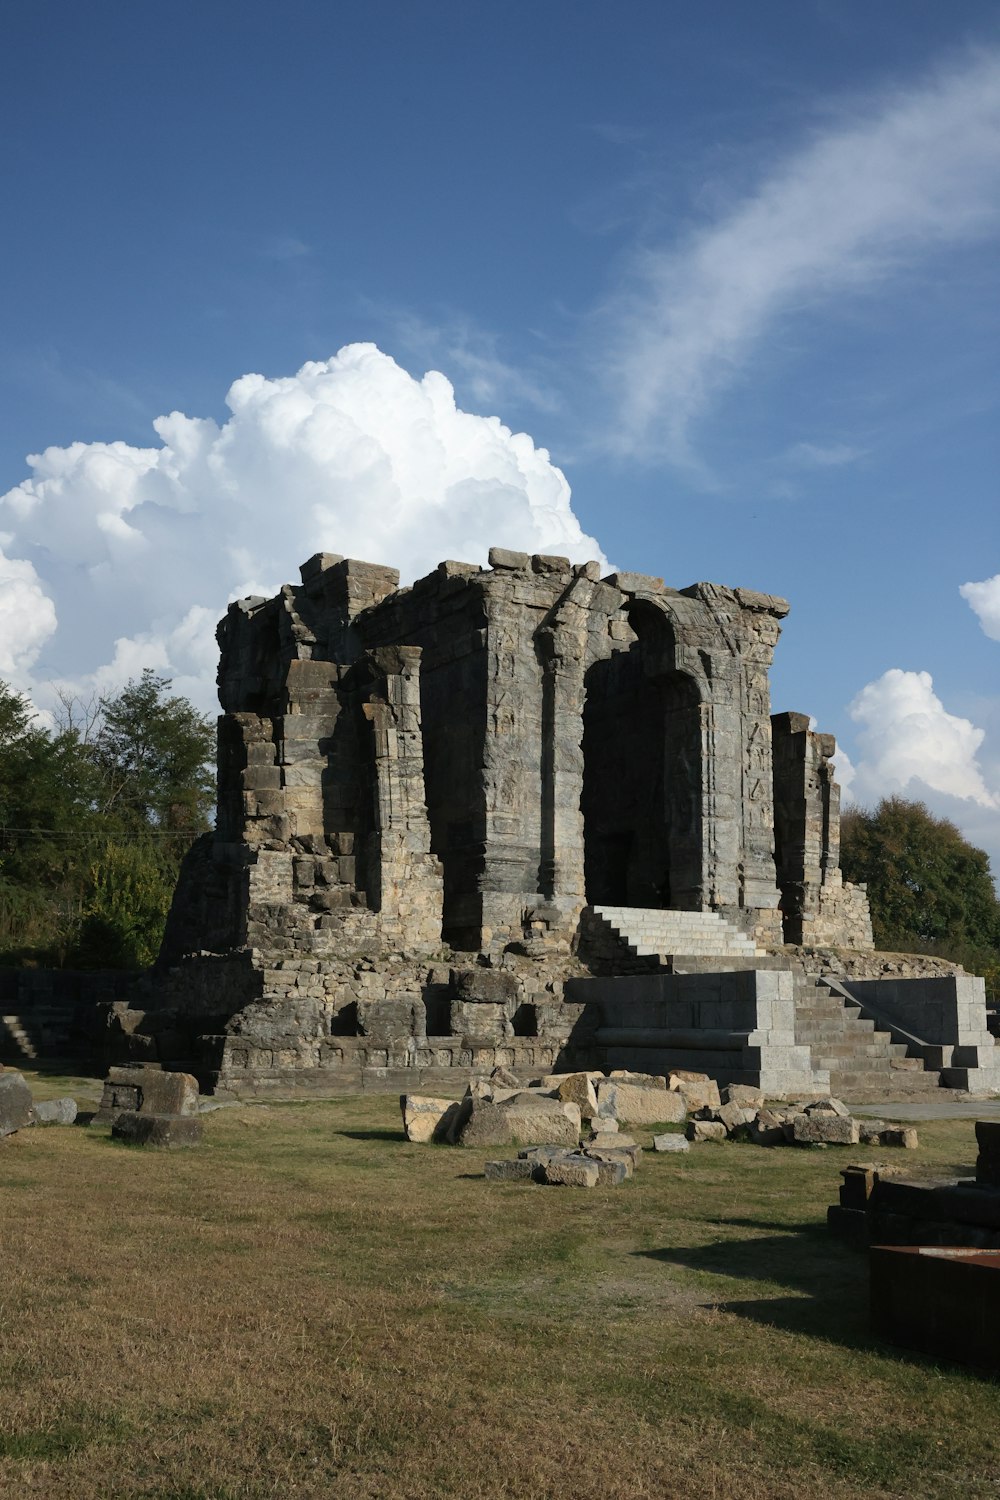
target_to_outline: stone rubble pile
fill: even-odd
[[[738,1139],[760,1144],[917,1146],[917,1132],[911,1127],[855,1119],[840,1100],[825,1098],[768,1106],[761,1091],[741,1084],[720,1088],[708,1075],[678,1069],[663,1077],[619,1070],[607,1075],[592,1071],[548,1075],[523,1085],[508,1070],[496,1069],[489,1080],[472,1083],[461,1100],[412,1095],[400,1096],[406,1138],[416,1142],[441,1142],[477,1148],[519,1147],[517,1158],[486,1162],[486,1178],[497,1181],[530,1180],[580,1186],[616,1186],[633,1172],[641,1149],[621,1126],[685,1125],[685,1133],[671,1131],[653,1135],[653,1149],[662,1154],[686,1153],[692,1143]]]
[[[69,1098],[47,1101],[33,1101],[29,1086],[21,1073],[0,1067],[0,1138],[8,1136],[35,1125],[48,1124],[72,1125],[76,1119],[77,1107],[75,1100]]]

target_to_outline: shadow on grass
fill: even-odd
[[[364,1141],[381,1141],[397,1143],[401,1141],[405,1142],[407,1138],[403,1130],[386,1127],[367,1130],[338,1130],[333,1133],[345,1138]]]
[[[818,1338],[847,1347],[872,1347],[868,1327],[868,1286],[867,1263],[831,1237],[825,1225],[812,1222],[794,1225],[736,1218],[711,1221],[721,1229],[744,1228],[781,1231],[756,1235],[751,1238],[725,1238],[699,1246],[669,1247],[634,1253],[656,1261],[685,1267],[701,1274],[788,1288],[799,1295],[752,1298],[727,1298],[724,1292],[714,1304],[718,1309],[763,1325]]]

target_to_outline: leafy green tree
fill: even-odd
[[[846,879],[867,884],[876,945],[885,950],[937,953],[980,973],[995,967],[1000,956],[1000,903],[992,881],[988,855],[970,844],[950,821],[933,816],[924,804],[895,797],[882,800],[874,810],[852,809],[842,817],[841,863]]]
[[[66,948],[80,913],[79,887],[86,862],[87,832],[93,820],[93,802],[96,783],[91,764],[74,732],[48,733],[38,722],[32,707],[25,697],[0,682],[0,949],[27,950],[40,946],[53,948],[57,954]]]
[[[213,795],[214,728],[186,699],[169,694],[171,681],[147,670],[117,694],[80,707],[67,700],[63,725],[52,734],[40,725],[28,700],[0,682],[0,953],[5,959],[92,967],[145,965],[155,958],[180,863],[193,838],[209,826]]]
[[[215,727],[185,699],[169,695],[171,681],[146,668],[139,679],[131,679],[116,697],[100,699],[101,720],[88,749],[100,782],[99,809],[104,816],[131,828],[150,826],[167,831],[202,832],[208,828],[215,786],[210,765],[214,753]]]

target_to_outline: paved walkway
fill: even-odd
[[[971,1096],[941,1089],[941,1097],[923,1095],[918,1098],[870,1103],[852,1103],[848,1106],[855,1115],[903,1121],[962,1119],[1000,1120],[1000,1098]]]

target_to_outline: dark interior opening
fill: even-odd
[[[656,607],[637,600],[628,612],[634,640],[588,670],[583,735],[584,773],[581,807],[584,815],[586,896],[590,904],[697,909],[701,903],[701,737],[698,693],[693,679],[673,669],[673,642],[668,620]]]
[[[526,1037],[538,1036],[538,1019],[536,1006],[532,1003],[525,1002],[518,1006],[512,1018],[512,1028],[515,1036]]]

